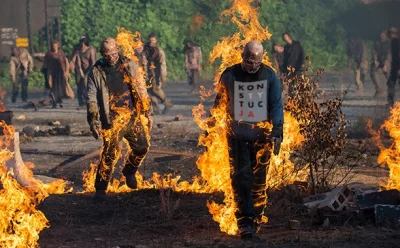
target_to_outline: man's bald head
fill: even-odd
[[[119,53],[119,49],[117,44],[114,38],[110,37],[108,37],[102,41],[100,47],[100,52],[102,55],[104,60],[111,65],[112,65],[116,64],[119,58],[118,51]]]
[[[245,45],[244,50],[242,54],[242,65],[243,69],[249,73],[256,73],[259,69],[261,65],[263,57],[264,50],[262,44],[260,43],[255,41],[251,41]]]

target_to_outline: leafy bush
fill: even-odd
[[[158,36],[159,44],[166,52],[169,79],[185,79],[183,48],[183,41],[188,38],[199,44],[202,48],[204,56],[204,62],[208,60],[209,53],[220,37],[233,33],[234,27],[228,22],[220,20],[220,13],[230,5],[232,1],[216,0],[168,0],[61,0],[63,35],[63,46],[67,54],[72,54],[73,46],[78,42],[80,35],[87,35],[96,48],[106,36],[115,36],[118,27],[124,27],[130,31],[140,31],[145,41],[149,32],[154,32]],[[345,31],[334,21],[339,15],[359,2],[359,0],[334,0],[330,1],[310,0],[264,0],[259,2],[261,23],[268,26],[273,35],[272,39],[280,41],[282,32],[290,32],[296,40],[301,42],[307,54],[311,56],[316,67],[323,67],[327,69],[337,69],[344,68],[345,54]],[[205,66],[206,71],[203,75],[210,75],[211,68]],[[270,41],[266,44],[266,50],[270,49]]]

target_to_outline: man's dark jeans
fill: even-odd
[[[394,106],[395,90],[395,86],[397,81],[400,81],[400,79],[398,75],[398,70],[400,70],[400,66],[395,66],[393,64],[391,70],[387,84],[388,85],[387,94],[387,98],[389,106],[392,107]]]
[[[270,150],[271,144],[266,142],[252,141],[244,141],[230,138],[228,140],[230,149],[229,154],[231,161],[231,173],[232,185],[238,210],[236,214],[239,228],[249,225],[254,227],[254,224],[259,224],[263,215],[267,199],[266,192],[266,177],[271,155]]]

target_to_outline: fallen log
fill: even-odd
[[[62,168],[74,166],[84,161],[95,158],[95,157],[100,156],[101,150],[101,148],[90,153],[76,159],[68,163],[61,163],[49,171],[51,173],[62,170]],[[159,154],[172,155],[185,157],[189,158],[193,158],[197,157],[197,155],[188,153],[177,152],[161,150],[149,150],[149,153],[155,154]],[[75,154],[76,157],[79,154]]]

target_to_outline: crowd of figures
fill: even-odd
[[[374,97],[382,96],[384,92],[380,86],[380,82],[377,78],[377,73],[382,72],[387,81],[387,98],[388,106],[392,107],[394,105],[395,87],[396,82],[399,80],[400,72],[400,45],[399,32],[397,28],[392,27],[388,30],[382,31],[379,39],[374,42],[371,54],[370,71],[370,75],[375,88],[375,92]],[[358,92],[362,92],[365,81],[365,76],[368,70],[368,53],[366,43],[359,37],[355,36],[350,38],[347,46],[348,62],[348,67],[350,71],[352,66],[353,68]]]
[[[394,106],[395,84],[399,77],[400,59],[399,50],[399,32],[397,28],[381,31],[380,38],[373,43],[370,63],[368,63],[368,50],[364,40],[356,36],[350,37],[347,44],[348,70],[354,70],[354,78],[358,93],[363,91],[366,77],[368,70],[375,89],[374,98],[383,97],[384,91],[378,79],[378,74],[382,73],[387,81],[387,96],[388,106]],[[46,53],[42,70],[45,78],[45,91],[49,93],[54,108],[62,107],[62,98],[74,98],[75,95],[70,85],[71,75],[69,71],[74,72],[77,89],[77,97],[79,106],[83,108],[86,104],[87,74],[96,61],[96,49],[89,44],[87,36],[82,36],[76,46],[69,62],[58,41],[54,41],[51,46],[51,50]],[[146,74],[148,91],[156,114],[160,112],[160,103],[164,104],[165,109],[161,112],[165,113],[174,106],[162,89],[167,76],[167,69],[165,52],[157,43],[157,36],[153,33],[149,33],[147,42],[141,47],[136,49],[135,52]],[[285,46],[278,42],[272,44],[271,54],[274,68],[280,78],[300,76],[303,68],[305,58],[304,51],[299,41],[293,40],[289,33],[284,33],[282,36]],[[11,78],[13,83],[12,96],[12,102],[16,102],[18,93],[21,87],[21,100],[26,103],[28,96],[29,73],[33,70],[33,59],[27,50],[23,48],[13,48],[10,63]],[[195,94],[199,87],[200,74],[202,67],[202,53],[201,48],[189,40],[184,41],[185,69],[188,76],[188,82],[191,87],[191,93]],[[288,87],[284,86],[283,90],[290,96],[290,83]]]
[[[90,45],[86,36],[82,36],[75,47],[70,62],[64,53],[58,41],[52,41],[51,48],[45,55],[42,70],[45,80],[45,95],[49,96],[52,102],[54,108],[63,107],[62,100],[66,98],[76,98],[70,83],[71,76],[70,72],[74,72],[77,89],[77,96],[79,107],[86,107],[87,89],[87,78],[90,70],[96,61],[96,49]],[[154,111],[156,114],[160,113],[159,103],[164,104],[163,114],[167,113],[174,105],[167,97],[163,90],[163,86],[167,76],[167,69],[165,52],[157,43],[157,36],[153,33],[149,33],[147,42],[142,46],[134,50],[135,54],[139,59],[139,63],[145,73],[148,91],[150,96]],[[12,103],[16,102],[20,86],[21,88],[21,100],[27,103],[28,95],[29,74],[33,69],[33,60],[27,49],[14,47],[12,51],[10,62],[10,72],[13,85],[12,96]],[[188,77],[188,82],[191,87],[191,93],[195,94],[199,88],[199,84],[202,59],[202,55],[201,48],[188,39],[184,43],[185,67]]]

